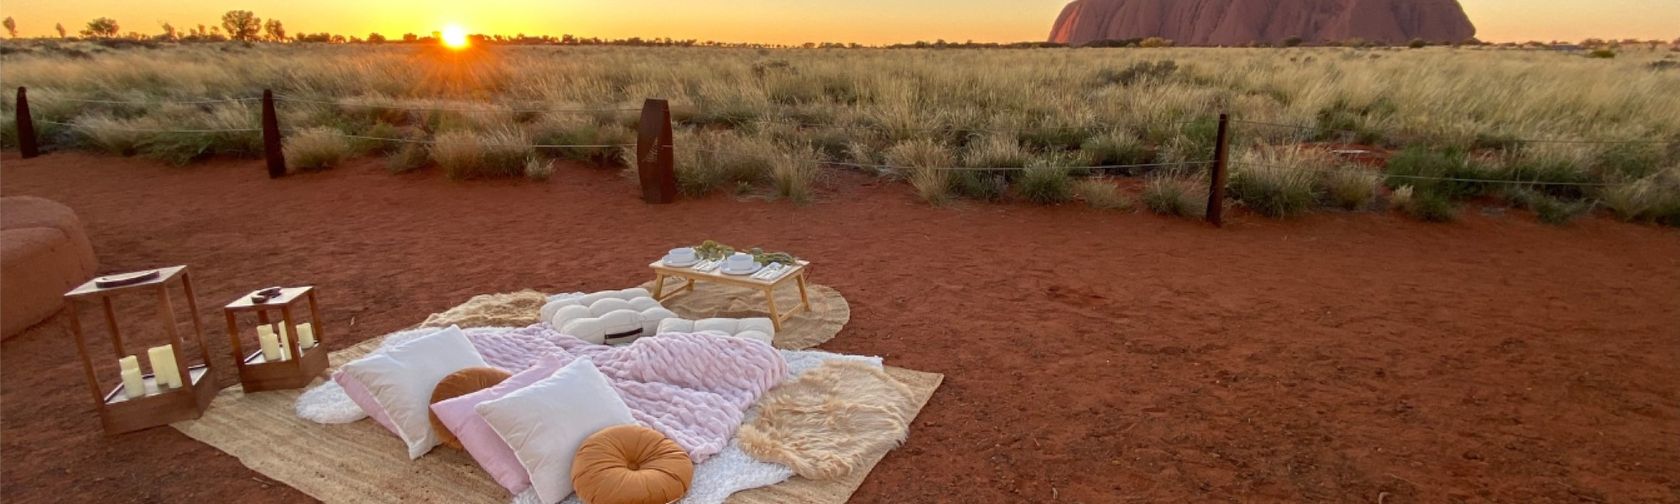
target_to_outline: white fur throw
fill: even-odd
[[[723,318],[716,318],[693,321],[677,318],[662,320],[658,327],[658,334],[677,333],[697,333],[716,332],[735,337],[757,340],[772,345],[775,333],[774,323],[768,318],[729,319]]]
[[[602,344],[609,337],[645,336],[655,334],[661,321],[677,317],[674,313],[666,309],[650,296],[647,290],[638,288],[619,291],[606,291],[575,297],[564,297],[549,302],[541,308],[541,320],[557,331],[596,344]]]

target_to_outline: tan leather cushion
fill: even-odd
[[[587,438],[577,453],[572,468],[572,477],[575,490],[582,501],[589,504],[664,504],[678,500],[685,495],[692,481],[694,467],[692,461],[678,445],[657,431],[637,425],[622,425],[601,430]]]
[[[37,323],[50,317],[64,306],[62,295],[93,276],[98,267],[92,247],[76,216],[68,207],[42,198],[18,196],[0,198],[0,259],[0,292],[4,293],[4,302],[0,304],[0,334],[10,337]]]
[[[495,386],[511,376],[508,371],[487,367],[474,367],[460,370],[448,375],[435,386],[429,404],[434,404]],[[436,414],[428,409],[432,428],[443,445],[458,449],[463,447],[454,434],[445,427]]]

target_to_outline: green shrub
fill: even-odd
[[[136,155],[147,137],[155,134],[140,130],[149,129],[161,129],[161,125],[156,121],[147,119],[127,120],[100,113],[79,116],[74,120],[72,129],[86,140],[90,146],[107,153],[124,156]]]
[[[959,196],[984,201],[999,201],[1003,199],[1009,186],[1008,180],[1006,176],[998,172],[986,170],[954,170],[951,175],[952,181],[952,188]]]
[[[1207,197],[1205,185],[1202,180],[1164,176],[1152,176],[1146,182],[1142,194],[1145,205],[1154,213],[1190,218],[1205,218],[1207,211]]]
[[[319,170],[331,168],[339,165],[351,155],[351,146],[338,130],[325,127],[314,127],[297,132],[284,138],[283,153],[289,167],[298,170]]]
[[[1658,172],[1664,162],[1664,154],[1661,148],[1654,144],[1608,144],[1601,148],[1593,161],[1593,170],[1599,177],[1614,180],[1635,180],[1647,177]]]
[[[1466,199],[1487,194],[1498,184],[1476,181],[1492,179],[1487,170],[1464,153],[1452,150],[1436,151],[1420,147],[1410,147],[1389,159],[1387,171],[1387,183],[1390,188],[1398,188],[1402,186],[1413,186],[1418,192],[1441,196],[1453,200]]]
[[[1392,206],[1414,218],[1428,222],[1445,222],[1452,221],[1456,216],[1456,210],[1451,199],[1442,193],[1430,190],[1419,190],[1412,186],[1402,186],[1393,192],[1391,202]]]
[[[574,114],[560,114],[549,116],[526,127],[527,134],[537,145],[580,145],[584,147],[544,147],[543,152],[560,158],[591,163],[600,166],[624,166],[631,163],[622,157],[622,146],[635,143],[637,135],[626,127],[617,124],[601,125],[587,117]]]
[[[410,145],[424,137],[424,133],[415,128],[396,125],[384,122],[377,122],[362,130],[358,135],[366,138],[354,138],[348,140],[354,153],[374,155],[388,155],[399,151],[406,145]]]
[[[1111,180],[1100,178],[1088,178],[1075,183],[1073,187],[1073,194],[1092,208],[1104,210],[1130,210],[1133,205],[1132,200],[1121,193]]]
[[[1591,50],[1587,55],[1588,58],[1601,59],[1613,59],[1617,57],[1617,53],[1614,50],[1605,48]]]
[[[1591,211],[1592,203],[1578,200],[1569,200],[1553,196],[1537,190],[1525,188],[1514,188],[1506,191],[1505,197],[1513,206],[1534,211],[1541,222],[1556,225],[1562,225]]]
[[[1064,203],[1072,199],[1073,180],[1066,167],[1050,164],[1038,163],[1022,171],[1015,183],[1016,190],[1026,199],[1036,203],[1048,205]]]

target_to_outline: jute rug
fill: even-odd
[[[264,392],[246,396],[238,385],[222,391],[201,419],[173,424],[181,432],[238,458],[245,466],[324,502],[386,503],[441,502],[505,504],[511,497],[461,451],[441,447],[418,460],[408,461],[403,443],[370,420],[340,425],[321,425],[298,418],[292,407],[301,390]],[[807,503],[836,504],[845,502],[888,450],[871,454],[865,467],[840,480],[818,482],[797,477],[777,485],[734,494],[727,502],[739,504]],[[943,375],[889,367],[887,373],[911,388],[915,412],[919,412],[943,380]],[[335,368],[378,348],[379,337],[330,355],[331,366]]]
[[[807,288],[811,309],[798,312],[785,322],[774,338],[773,346],[780,349],[795,350],[810,349],[834,338],[851,318],[849,304],[839,292],[827,286],[811,284]],[[762,291],[701,281],[693,291],[669,299],[661,304],[685,319],[768,317],[768,304]],[[798,289],[790,284],[777,289],[775,293],[778,308],[784,311],[800,305]],[[654,283],[650,281],[640,286],[651,291]],[[667,289],[681,280],[667,280]]]

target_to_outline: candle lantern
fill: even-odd
[[[328,364],[328,357],[323,340],[323,328],[313,286],[277,288],[259,289],[224,306],[227,328],[233,354],[245,392],[303,388],[324,372]],[[242,337],[239,315],[254,313],[257,323],[254,338],[247,340]],[[309,322],[299,323],[294,307],[308,312]],[[274,325],[273,314],[279,314],[278,326]],[[257,346],[246,346],[246,341],[254,341]]]
[[[210,366],[209,351],[203,340],[203,330],[187,266],[173,267],[95,278],[65,294],[69,327],[82,360],[90,391],[107,434],[118,434],[199,418],[219,390]],[[131,348],[125,344],[112,301],[115,297],[152,294],[158,307],[158,315],[168,337],[167,345],[148,348]],[[102,380],[97,376],[80,320],[79,308],[82,302],[101,306],[122,375],[121,381]],[[193,330],[191,341],[197,348],[196,352],[187,352],[184,343],[190,341],[179,334],[175,308],[170,292],[171,286],[179,286],[190,312]],[[143,373],[138,365],[143,352],[153,373]],[[197,357],[198,363],[190,363],[188,357]]]

